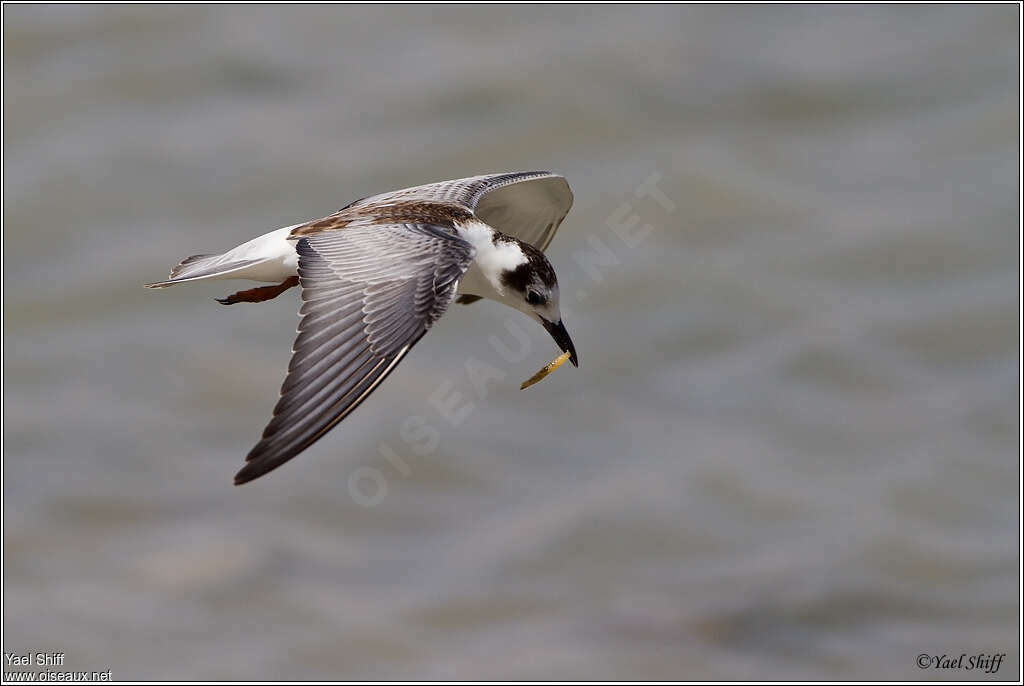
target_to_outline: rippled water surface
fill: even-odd
[[[1018,8],[1012,7],[221,7],[5,6],[4,11],[4,652],[65,652],[67,670],[111,670],[114,678],[989,678],[993,675],[917,669],[918,653],[1008,653],[997,678],[1017,676],[1019,539]],[[182,256],[225,249],[275,227],[319,217],[371,192],[484,172],[541,168],[565,173],[577,199],[551,250],[581,361],[523,393],[517,386],[558,351],[538,326],[492,302],[453,309],[366,404],[296,461],[241,489],[230,480],[267,420],[287,365],[298,293],[260,305],[218,306],[234,282],[144,291]],[[508,321],[532,333],[526,359],[504,359],[489,337],[511,345]],[[438,432],[433,451],[402,429],[409,416]]]

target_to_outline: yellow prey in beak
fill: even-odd
[[[562,365],[569,359],[572,353],[570,351],[566,351],[546,365],[530,378],[521,384],[521,391],[537,383],[545,378]]]

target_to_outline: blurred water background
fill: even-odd
[[[67,669],[112,670],[113,678],[819,678],[868,679],[1011,678],[1017,675],[1019,534],[1018,7],[748,7],[16,6],[4,6],[4,284],[3,651],[65,652]],[[215,304],[241,282],[144,291],[184,255],[222,250],[276,227],[320,217],[366,194],[437,180],[515,169],[553,169],[568,176],[577,200],[551,248],[581,361],[523,393],[517,385],[558,352],[539,326],[495,304],[454,307],[365,405],[296,461],[242,489],[230,484],[276,401],[296,326],[297,291],[258,306]],[[918,669],[920,653],[1008,653],[997,675]],[[531,333],[526,359],[504,360],[488,337],[510,342],[509,319]],[[438,434],[436,447],[405,441],[405,419],[418,416]],[[466,365],[503,377],[477,389]],[[438,396],[464,410],[461,425],[438,409]]]

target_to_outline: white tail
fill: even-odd
[[[297,255],[295,251],[295,241],[288,239],[295,225],[270,232],[245,243],[223,254],[204,254],[187,257],[172,269],[167,280],[146,284],[146,288],[163,288],[185,282],[218,279],[246,279],[258,281],[280,282],[297,273]]]
[[[186,258],[172,269],[168,279],[163,281],[145,284],[145,288],[163,288],[180,283],[201,280],[223,278],[230,278],[233,273],[262,262],[262,260],[228,260],[229,254],[223,255],[195,255]]]

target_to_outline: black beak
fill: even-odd
[[[575,367],[578,367],[578,359],[574,345],[561,319],[557,323],[553,323],[541,318],[541,321],[544,327],[549,333],[562,351],[570,353],[570,360]]]

